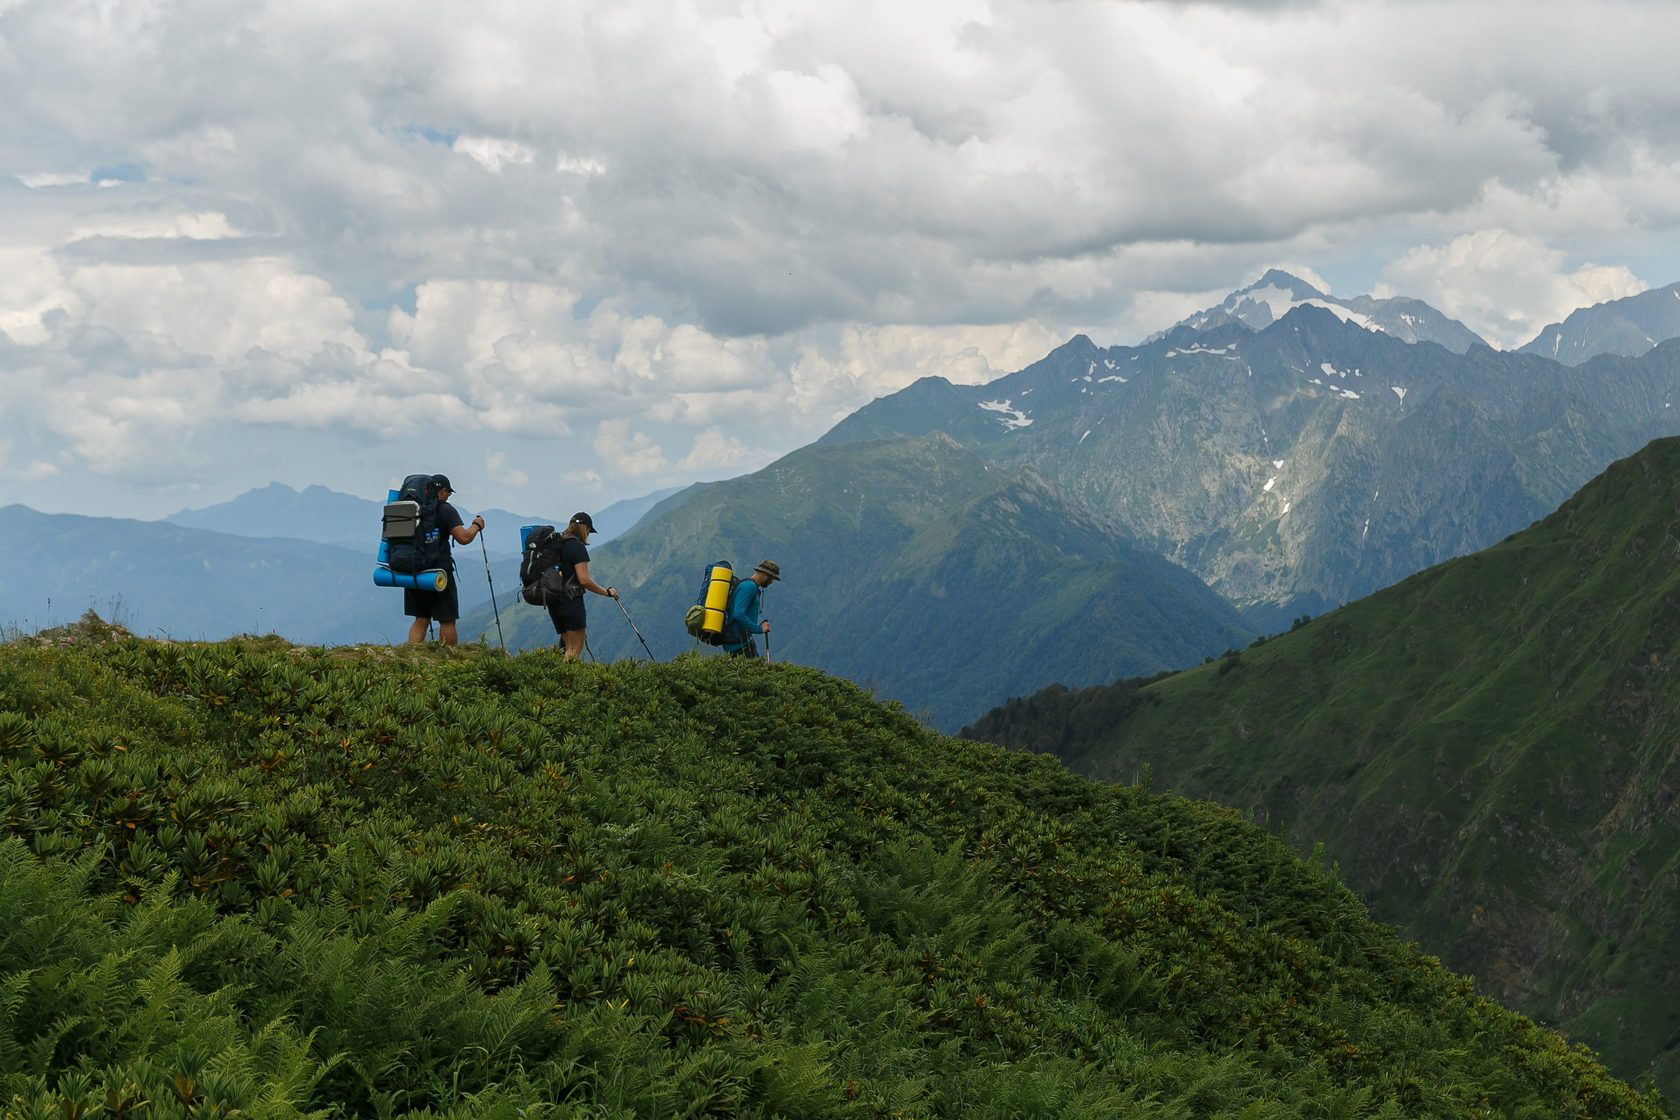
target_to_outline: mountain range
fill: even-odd
[[[711,562],[728,559],[743,577],[762,558],[776,559],[784,578],[765,593],[764,616],[772,622],[769,653],[869,684],[938,727],[955,728],[1005,697],[1056,681],[1094,682],[1195,663],[1251,636],[1234,610],[1188,572],[1140,548],[1032,469],[1000,470],[943,434],[868,443],[804,448],[753,474],[707,487],[592,553],[591,576],[621,591],[624,612],[603,598],[588,596],[590,650],[598,659],[652,655],[660,661],[694,645],[680,624]],[[553,645],[556,638],[545,610],[512,604],[502,610],[502,628],[512,649]],[[463,633],[478,633],[490,619],[485,608],[463,620]]]
[[[1462,355],[1430,342],[1409,343],[1305,304],[1261,330],[1225,321],[1200,332],[1186,326],[1144,346],[1101,348],[1082,335],[1017,373],[974,387],[929,377],[852,413],[822,438],[824,445],[941,430],[1005,469],[1031,466],[1139,542],[1191,570],[1242,611],[1251,629],[1263,633],[1383,587],[1431,564],[1481,548],[1547,514],[1610,461],[1680,427],[1671,405],[1680,385],[1680,341],[1669,342],[1636,359],[1598,357],[1578,367],[1477,346]]]
[[[1650,1072],[1669,1097],[1680,1099],[1680,692],[1680,503],[1680,439],[1662,439],[1608,469],[1543,521],[1475,554],[1447,562],[1264,642],[1165,680],[1046,692],[1013,701],[964,730],[965,735],[1054,754],[1089,776],[1126,782],[1142,772],[1180,794],[1250,810],[1280,829],[1302,851],[1319,843],[1379,920],[1392,922],[1506,1003],[1594,1047],[1626,1078]]]
[[[194,510],[183,510],[165,519],[173,524],[256,538],[286,537],[332,544],[363,552],[377,544],[384,501],[357,497],[314,484],[300,491],[278,482],[246,492],[231,500]],[[506,530],[520,525],[558,522],[563,525],[575,510],[541,515],[517,514],[501,509],[474,510],[457,496],[453,502],[468,521],[476,513],[484,515],[487,527],[496,526],[491,552],[517,556],[520,544]],[[600,540],[604,541],[630,528],[653,506],[682,489],[675,487],[613,503],[597,512],[590,511]]]
[[[1222,623],[1235,642],[1358,597],[1445,558],[1473,551],[1543,516],[1609,460],[1675,428],[1670,400],[1679,367],[1673,342],[1633,359],[1598,357],[1574,369],[1531,355],[1494,353],[1446,317],[1407,300],[1333,299],[1294,277],[1276,271],[1144,346],[1100,348],[1081,335],[1028,368],[982,387],[929,379],[866,406],[834,427],[818,447],[943,432],[1004,476],[1029,478],[1075,510],[1068,523],[1099,525],[1117,547],[1156,552],[1193,573],[1243,613]],[[334,579],[353,589],[372,551],[380,501],[276,484],[220,505],[174,515],[175,522],[271,542],[253,554],[294,581],[292,594],[306,602],[340,603]],[[186,538],[159,548],[182,562],[156,568],[144,588],[91,553],[74,557],[76,580],[62,585],[59,601],[120,594],[166,626],[193,618],[207,637],[248,629],[251,603],[275,598],[263,581],[205,596],[196,585],[206,562],[226,569],[225,544]],[[895,632],[888,641],[855,637],[814,663],[868,679],[952,727],[1009,695],[948,681]],[[787,530],[742,539],[727,520],[678,535],[666,555],[685,590],[660,593],[660,607],[692,597],[697,568],[716,556],[752,564],[751,541],[778,542],[795,564],[822,571],[802,553],[807,512],[772,489],[752,517]],[[1065,678],[964,669],[963,679],[1025,690],[1056,680],[1069,685],[1180,666],[1224,647],[1146,640],[1112,628],[1094,641],[1113,645],[1113,655],[1036,654],[1029,661],[1069,666]],[[481,562],[463,555],[458,570],[470,634],[499,635],[485,568],[511,608],[519,525],[563,521],[569,508],[544,518],[491,509]],[[596,512],[603,561],[636,520],[649,530],[693,504],[717,517],[735,516],[711,483],[649,495]],[[384,640],[397,607],[390,594],[313,619],[287,616],[295,640]],[[0,584],[0,612],[13,619],[38,618],[50,586],[21,576]],[[880,505],[935,512],[915,494],[921,478],[877,472]],[[1017,582],[1006,599],[1032,621],[1041,605],[1059,618],[1061,589]],[[823,502],[846,506],[850,468],[834,458],[810,482]],[[316,556],[283,542],[294,537],[336,546],[344,553]],[[626,627],[602,651],[646,653]],[[932,553],[903,558],[888,550],[883,560],[919,572]],[[1077,578],[1101,583],[1101,551],[1074,551],[1097,570]],[[998,642],[1011,649],[1040,640],[994,628]],[[661,618],[652,645],[687,639]],[[509,639],[515,645],[549,643],[540,626]],[[824,599],[845,599],[850,590],[822,588]],[[815,650],[788,644],[785,651],[804,658]],[[316,573],[345,573],[316,586]]]
[[[292,640],[316,645],[403,641],[408,627],[399,593],[371,584],[383,503],[312,485],[300,491],[276,482],[209,507],[178,512],[162,522],[45,514],[17,504],[0,509],[0,622],[17,630],[53,626],[93,609],[140,632],[187,639],[218,639],[241,633],[280,633]],[[466,610],[482,603],[487,623],[482,633],[494,641],[496,630],[490,591],[518,592],[519,526],[567,520],[573,510],[545,517],[488,508],[483,543],[454,549],[460,601]],[[593,516],[603,539],[628,529],[644,512],[676,492],[666,490],[609,505]]]
[[[1573,366],[1601,354],[1638,357],[1665,341],[1680,336],[1680,282],[1625,298],[1574,311],[1563,322],[1545,327],[1535,339],[1521,347],[1519,352],[1539,355]]]
[[[37,628],[76,618],[90,608],[138,633],[182,639],[219,639],[233,634],[281,632],[298,640],[326,644],[402,640],[407,628],[398,593],[372,585],[373,553],[312,541],[246,537],[158,522],[39,513],[19,504],[0,508],[0,619],[14,627]],[[471,567],[464,564],[460,573],[470,581]]]

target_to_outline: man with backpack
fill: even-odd
[[[456,624],[459,616],[458,592],[449,540],[464,545],[472,543],[483,529],[485,524],[482,516],[475,516],[470,526],[464,523],[459,513],[447,500],[452,494],[452,486],[446,475],[433,475],[437,491],[437,523],[442,541],[440,567],[450,575],[444,591],[404,588],[404,613],[413,617],[407,640],[411,645],[423,642],[434,618],[438,623],[439,639],[445,646],[456,646],[458,639]]]
[[[725,643],[722,648],[731,656],[757,658],[759,654],[754,636],[759,633],[768,634],[771,628],[768,621],[760,621],[762,591],[772,582],[779,580],[779,567],[774,561],[764,560],[754,568],[751,576],[737,584],[731,596],[724,632],[731,636],[741,635],[742,639],[739,643]]]

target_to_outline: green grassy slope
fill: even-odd
[[[1367,918],[1350,892],[1226,810],[1076,778],[1051,759],[943,738],[846,684],[804,668],[707,660],[593,666],[465,648],[449,656],[241,644],[189,647],[122,641],[90,647],[0,649],[0,1101],[9,1115],[629,1117],[1659,1117],[1660,1102],[1609,1078],[1590,1056],[1503,1009]]]
[[[1625,1076],[1650,1068],[1670,1095],[1680,1089],[1680,694],[1674,671],[1680,659],[1680,441],[1663,439],[1611,467],[1551,516],[1493,548],[1437,567],[1239,654],[1138,690],[1134,684],[1028,698],[991,714],[968,733],[1056,752],[1087,774],[1124,780],[1145,766],[1176,791],[1265,812],[1302,849],[1321,841],[1379,917],[1395,922],[1509,1003],[1594,1045]]]
[[[587,597],[589,644],[601,660],[648,656],[664,659],[695,646],[681,625],[708,565],[725,558],[743,575],[766,556],[780,563],[784,579],[766,592],[762,615],[772,623],[771,654],[873,685],[940,728],[951,731],[1002,700],[1059,680],[1085,684],[1192,663],[1250,637],[1235,611],[1188,572],[1137,548],[1031,471],[1008,473],[937,433],[923,437],[805,448],[752,475],[716,484],[592,553],[591,574],[616,588],[649,647],[645,651],[616,606],[601,597]],[[556,640],[546,612],[521,604],[502,611],[503,632],[511,649],[551,646]],[[462,623],[466,634],[495,633],[494,624],[482,611]]]

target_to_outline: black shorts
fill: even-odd
[[[569,631],[580,631],[586,629],[586,611],[582,597],[549,604],[547,608],[557,634],[563,634]]]
[[[439,622],[455,622],[459,619],[458,588],[451,572],[451,578],[442,592],[404,588],[404,613],[411,617],[428,619]]]

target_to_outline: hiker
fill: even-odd
[[[590,514],[578,511],[563,530],[558,563],[562,576],[574,581],[583,589],[618,600],[616,589],[602,586],[591,577],[588,570],[589,556],[586,548],[588,537],[594,530]],[[547,607],[556,632],[561,638],[565,659],[577,659],[586,647],[586,609],[580,592],[576,598],[567,598],[550,602]]]
[[[439,640],[446,646],[456,646],[458,638],[456,622],[459,616],[458,590],[449,543],[451,539],[463,545],[472,543],[483,529],[485,524],[482,516],[475,516],[470,526],[464,524],[460,514],[447,500],[453,492],[448,476],[439,474],[432,477],[438,489],[437,521],[443,543],[441,568],[449,574],[447,585],[442,592],[409,588],[404,588],[404,613],[414,617],[406,640],[411,644],[423,643],[434,618],[438,623]]]
[[[731,656],[757,658],[759,654],[753,634],[761,633],[768,635],[771,629],[768,621],[760,621],[761,595],[770,583],[779,579],[779,567],[774,561],[764,560],[753,569],[752,575],[738,584],[732,595],[724,627],[725,633],[745,635],[744,640],[737,644],[724,644],[723,649]]]

